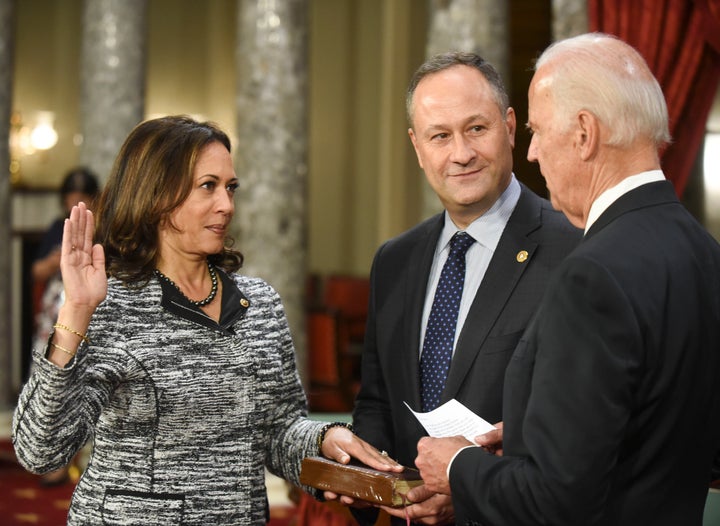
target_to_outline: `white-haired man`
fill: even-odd
[[[506,372],[502,430],[477,441],[485,446],[502,435],[502,456],[493,455],[463,439],[420,439],[417,464],[428,487],[409,494],[410,501],[429,490],[452,494],[457,524],[512,525],[539,524],[568,525],[700,525],[713,462],[717,462],[720,439],[720,247],[681,205],[660,167],[658,150],[669,140],[667,110],[661,89],[638,51],[610,35],[588,34],[558,42],[547,49],[538,60],[529,91],[529,127],[533,135],[527,158],[539,163],[554,205],[585,232],[584,240],[557,269],[533,321],[521,339]]]

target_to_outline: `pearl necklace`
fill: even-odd
[[[193,305],[200,307],[207,305],[213,301],[218,291],[218,280],[216,271],[209,261],[207,263],[211,279],[212,285],[210,293],[205,299],[196,301],[191,299],[185,295],[179,287],[168,277],[162,273],[159,269],[155,269],[154,272],[157,276],[176,288],[187,301]]]

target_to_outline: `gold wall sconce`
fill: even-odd
[[[54,125],[55,114],[51,111],[35,111],[32,121],[24,121],[19,111],[15,111],[11,114],[9,143],[10,149],[10,171],[11,183],[15,185],[20,183],[21,177],[21,161],[23,157],[33,155],[37,152],[47,151],[57,145],[58,135]]]

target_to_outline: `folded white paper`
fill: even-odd
[[[474,413],[456,399],[453,399],[433,410],[425,413],[413,411],[406,401],[405,404],[423,426],[431,437],[448,437],[461,435],[472,442],[476,436],[481,435],[496,428],[479,416]]]

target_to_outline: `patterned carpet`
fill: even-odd
[[[27,525],[50,526],[61,526],[65,524],[69,504],[74,485],[69,482],[60,486],[44,487],[40,484],[40,477],[29,473],[17,464],[10,442],[3,439],[0,443],[0,515],[4,524],[8,526],[23,526]]]
[[[67,512],[75,483],[69,482],[59,486],[45,487],[40,484],[40,477],[27,472],[16,461],[11,443],[7,440],[0,440],[0,523],[4,526],[63,526],[66,522]],[[295,522],[295,508],[290,506],[273,506],[271,510],[271,519],[267,526],[292,526]]]

